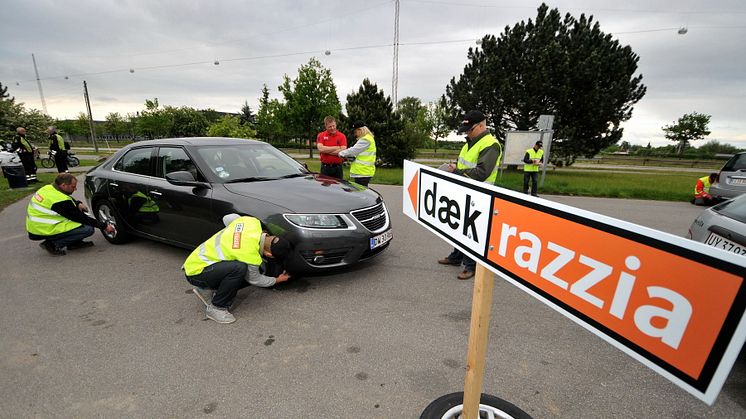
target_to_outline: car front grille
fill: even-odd
[[[389,216],[382,202],[374,206],[353,211],[351,213],[362,225],[372,232],[378,232],[383,230],[389,225]]]

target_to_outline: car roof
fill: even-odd
[[[202,146],[213,145],[230,145],[253,144],[267,144],[262,141],[249,139],[222,137],[182,137],[180,138],[166,138],[153,140],[139,141],[131,145],[137,146],[158,145],[168,144],[173,145]]]

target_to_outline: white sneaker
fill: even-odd
[[[208,304],[205,309],[205,313],[206,317],[215,321],[222,324],[229,324],[235,322],[236,318],[227,310],[218,308],[210,304]]]
[[[195,287],[192,291],[202,302],[206,306],[210,306],[214,293],[212,290],[204,288]]]

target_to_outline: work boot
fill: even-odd
[[[465,280],[471,278],[475,275],[474,271],[467,270],[463,270],[460,274],[457,275],[457,278],[461,280]]]
[[[214,294],[213,291],[205,288],[195,287],[192,291],[201,301],[205,306],[210,306]]]
[[[229,324],[235,322],[236,318],[226,309],[221,309],[210,304],[205,307],[205,313],[206,317],[215,321],[222,324]]]
[[[85,248],[94,246],[94,243],[89,241],[80,240],[80,241],[75,242],[68,245],[67,248],[68,250],[72,250]]]
[[[461,262],[459,261],[455,261],[446,257],[447,258],[439,259],[438,262],[439,264],[446,265],[450,265],[457,266],[461,264]]]
[[[66,251],[64,249],[60,249],[55,246],[50,242],[46,240],[45,240],[40,243],[40,247],[47,251],[49,253],[54,256],[62,256],[66,255]]]

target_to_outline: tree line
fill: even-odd
[[[344,109],[330,71],[314,58],[300,66],[293,79],[286,74],[278,87],[279,97],[271,97],[270,89],[264,84],[255,114],[246,101],[237,114],[224,114],[211,109],[200,110],[189,107],[161,106],[157,98],[147,99],[141,111],[123,116],[117,113],[107,115],[101,131],[115,137],[155,138],[195,136],[222,136],[259,138],[277,145],[307,147],[313,153],[312,141],[323,128],[323,118],[330,114],[339,120],[338,128],[354,143],[349,127],[354,120],[364,120],[375,136],[379,159],[386,165],[401,166],[404,159],[412,158],[417,148],[437,148],[445,143],[439,142],[460,124],[460,116],[472,108],[483,111],[498,138],[503,138],[507,130],[535,130],[541,114],[555,115],[551,162],[559,166],[570,165],[579,157],[590,157],[621,141],[623,133],[621,123],[631,118],[634,105],[644,96],[646,89],[637,70],[639,58],[632,50],[602,31],[599,23],[591,16],[562,14],[542,3],[535,18],[508,26],[498,35],[484,35],[478,47],[467,49],[468,61],[461,74],[452,78],[440,98],[427,104],[414,97],[404,97],[395,106],[374,81],[364,77],[358,89],[346,94]],[[667,137],[679,143],[680,150],[697,137],[689,130],[674,125],[664,128]],[[81,113],[77,120],[57,122],[58,127],[69,134],[85,134],[89,128],[87,118]],[[27,111],[21,117],[7,118],[0,113],[0,123],[9,127],[22,120],[38,122],[45,117],[37,111]],[[702,121],[695,112],[695,124]]]

